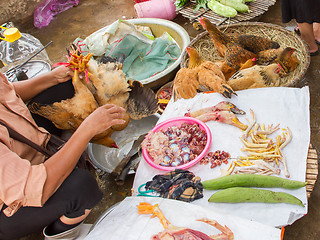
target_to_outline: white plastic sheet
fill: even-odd
[[[216,221],[223,226],[226,226],[233,232],[235,240],[279,240],[282,232],[278,229],[231,215],[219,213],[218,211],[211,211],[196,205],[179,201],[160,198],[144,197],[127,197],[108,214],[102,215],[101,219],[94,227],[90,233],[86,236],[85,240],[147,240],[164,229],[158,218],[151,218],[151,214],[143,215],[138,214],[137,206],[141,202],[147,202],[153,205],[158,204],[164,215],[173,226],[189,228],[200,231],[208,235],[221,234],[219,230],[212,226],[196,220],[203,218],[207,218]]]
[[[198,110],[207,107],[215,105],[221,101],[229,101],[246,112],[246,115],[238,115],[239,120],[244,123],[247,123],[246,118],[250,118],[250,108],[256,113],[257,123],[264,124],[267,126],[271,124],[275,125],[280,124],[280,130],[270,136],[273,138],[281,133],[281,129],[288,127],[291,129],[293,136],[292,141],[283,149],[283,153],[287,160],[291,180],[306,181],[306,163],[308,150],[310,142],[309,95],[309,87],[297,88],[280,87],[276,88],[265,88],[244,90],[237,92],[238,96],[233,96],[229,100],[216,93],[206,94],[199,94],[191,99],[182,99],[175,102],[170,101],[166,109],[160,118],[158,123],[173,117],[183,116],[186,112]],[[199,205],[214,211],[217,210],[232,214],[275,227],[284,226],[289,225],[306,214],[308,209],[306,187],[297,190],[277,189],[267,189],[274,191],[280,191],[289,193],[300,199],[306,207],[290,204],[240,203],[236,204],[224,203],[209,203],[208,199],[216,191],[204,190],[204,198],[191,202],[194,204]],[[206,122],[212,133],[212,144],[209,151],[223,150],[230,153],[233,158],[246,155],[240,149],[244,147],[239,137],[244,133],[241,130],[233,126],[213,121]],[[133,186],[136,195],[139,186],[144,183],[151,180],[155,175],[164,173],[164,172],[153,168],[142,158],[136,173]],[[219,177],[221,173],[220,168],[227,169],[226,165],[212,169],[211,170],[210,165],[202,165],[198,164],[188,169],[203,180],[213,179]],[[280,176],[285,178],[282,164]]]

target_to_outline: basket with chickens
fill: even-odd
[[[78,46],[72,45],[68,51],[68,62],[59,64],[67,66],[75,71],[72,79],[72,83],[75,90],[75,94],[72,98],[46,105],[34,102],[28,106],[30,111],[46,118],[53,122],[56,127],[64,130],[75,131],[86,117],[87,117],[96,109],[100,106],[107,104],[113,104],[124,108],[125,112],[124,117],[125,123],[120,125],[115,125],[92,138],[90,142],[103,145],[112,148],[117,148],[117,143],[113,140],[111,136],[114,131],[120,131],[126,128],[131,118],[132,119],[138,120],[152,115],[158,111],[158,100],[152,89],[144,86],[138,81],[132,80],[128,80],[122,70],[122,65],[123,57],[120,57],[118,60],[106,57],[97,62],[92,56],[92,53],[83,54]]]
[[[175,82],[174,88],[177,89],[175,96],[186,98],[192,97],[204,87],[208,91],[213,91],[218,92],[225,96],[230,98],[234,91],[252,88],[286,86],[295,86],[304,76],[310,64],[310,57],[307,46],[301,39],[295,36],[289,31],[279,26],[262,23],[243,23],[217,27],[205,18],[203,17],[199,20],[205,31],[192,40],[189,46],[183,54],[180,71],[188,73],[178,73]],[[184,89],[180,89],[190,78],[198,79],[190,81],[194,83],[188,90]],[[206,77],[201,77],[201,75],[208,74],[209,70],[214,72],[216,81]],[[178,77],[183,74],[185,77]],[[183,80],[183,84],[179,83]]]

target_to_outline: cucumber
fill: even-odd
[[[222,16],[225,17],[235,17],[237,15],[237,11],[233,8],[222,4],[214,0],[209,0],[209,3],[208,1],[207,5],[211,10],[217,14]]]
[[[224,189],[232,187],[249,187],[272,188],[276,188],[297,189],[306,186],[307,182],[296,181],[274,176],[265,175],[249,174],[236,174],[232,175],[229,175],[214,179],[210,180],[204,181],[202,183],[204,189],[213,190]]]
[[[238,2],[237,0],[217,0],[218,2],[222,4],[233,8],[239,12],[247,12],[249,11],[249,7],[246,4]]]
[[[210,202],[223,203],[245,203],[250,202],[273,203],[285,203],[299,205],[305,207],[301,200],[290,194],[283,192],[274,192],[269,190],[257,189],[253,188],[233,187],[235,188],[230,188],[218,191],[211,196],[208,201]]]

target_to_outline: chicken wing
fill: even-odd
[[[139,81],[128,81],[122,70],[122,63],[115,61],[109,62],[107,57],[105,63],[96,61],[91,58],[92,54],[88,54],[85,58],[78,48],[74,47],[67,51],[70,55],[69,60],[70,67],[76,69],[72,81],[75,91],[74,97],[64,100],[60,102],[56,102],[51,105],[41,105],[34,103],[29,106],[30,111],[38,114],[51,120],[58,128],[75,131],[85,118],[100,106],[107,104],[112,104],[123,107],[125,110],[124,117],[125,123],[120,125],[115,125],[94,137],[90,142],[101,144],[110,147],[117,147],[116,142],[110,137],[114,131],[120,131],[127,127],[130,119],[140,119],[152,115],[158,111],[158,101],[154,92],[150,88],[144,87]],[[80,68],[83,75],[88,76],[80,79],[79,76]]]
[[[213,91],[217,92],[221,94],[225,97],[230,98],[231,94],[235,94],[231,87],[227,84],[224,76],[217,64],[210,61],[204,61],[195,49],[191,47],[187,47],[186,50],[189,56],[189,62],[187,68],[181,68],[177,73],[174,80],[173,91],[175,100],[181,98],[191,98],[195,96],[198,91]]]

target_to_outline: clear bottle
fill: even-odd
[[[3,33],[4,38],[0,38],[2,40],[0,43],[0,60],[6,65],[12,65],[19,64],[26,60],[35,53],[39,50],[43,48],[43,46],[39,40],[31,35],[26,33],[21,33],[17,28],[11,27],[6,29]],[[42,50],[35,59],[42,60],[48,62],[50,62],[49,58],[45,50]]]

